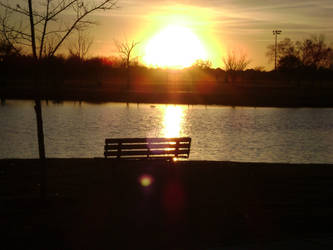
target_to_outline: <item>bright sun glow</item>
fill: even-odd
[[[145,50],[144,62],[149,66],[158,67],[185,68],[192,65],[198,59],[207,60],[207,54],[204,47],[198,38],[188,27],[182,26],[173,25],[167,27],[154,36],[148,43]]]

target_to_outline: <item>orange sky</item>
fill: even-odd
[[[113,40],[139,41],[140,44],[135,51],[136,56],[143,62],[146,46],[153,37],[170,24],[188,28],[198,38],[205,49],[209,60],[213,63],[213,67],[223,67],[221,58],[229,51],[235,50],[245,52],[251,60],[250,67],[263,66],[268,70],[272,68],[272,64],[268,64],[268,60],[265,56],[267,45],[274,43],[273,29],[281,29],[282,33],[279,38],[303,39],[313,35],[324,34],[329,44],[333,39],[333,14],[333,1],[329,0],[294,1],[284,0],[277,1],[269,0],[255,0],[251,1],[233,0],[195,0],[189,1],[147,0],[143,1],[135,0],[119,0],[119,8],[108,12],[103,12],[94,17],[100,24],[92,29],[91,34],[94,38],[94,43],[91,49],[91,55],[97,55],[104,56],[116,53]]]

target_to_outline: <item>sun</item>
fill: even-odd
[[[163,29],[157,34],[150,39],[147,44],[145,50],[145,54],[143,59],[145,64],[149,66],[156,67],[184,68],[192,65],[198,59],[207,60],[207,54],[205,49],[203,45],[200,41],[198,37],[188,28],[184,26],[174,25],[170,25]]]

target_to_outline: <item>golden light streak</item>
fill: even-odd
[[[180,137],[181,135],[181,130],[183,125],[184,119],[184,107],[180,106],[165,106],[167,107],[162,107],[164,108],[164,112],[163,125],[164,126],[163,131],[163,136],[169,138],[176,137]]]

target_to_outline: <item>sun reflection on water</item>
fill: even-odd
[[[184,107],[180,106],[167,106],[165,107],[164,108],[163,131],[162,133],[164,137],[170,138],[175,137],[179,137],[181,136],[181,132],[184,120]]]

